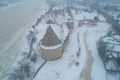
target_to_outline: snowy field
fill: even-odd
[[[18,37],[15,41],[14,45],[11,46],[16,48],[12,52],[10,47],[9,47],[11,52],[9,54],[14,56],[9,57],[8,53],[7,55],[6,53],[5,57],[7,56],[6,60],[2,59],[3,62],[1,62],[0,67],[2,69],[1,72],[3,74],[1,79],[8,80],[14,80],[18,79],[23,80],[107,80],[119,80],[119,74],[117,77],[113,77],[113,75],[107,75],[102,61],[99,55],[97,47],[97,43],[101,38],[102,37],[106,36],[111,30],[111,24],[107,23],[106,19],[94,9],[92,12],[89,12],[90,8],[88,7],[78,6],[79,10],[80,9],[77,13],[77,10],[73,9],[71,9],[71,13],[69,13],[69,7],[66,8],[66,6],[57,5],[57,6],[52,8],[53,12],[48,10],[48,13],[42,14],[42,17],[39,17],[35,22],[31,23],[31,25],[32,26],[23,28],[21,36],[18,36]],[[72,30],[70,29],[69,43],[68,44],[64,50],[63,53],[62,57],[54,61],[45,61],[41,56],[40,45],[40,41],[43,37],[48,27],[48,23],[46,26],[45,22],[50,19],[56,21],[57,25],[52,25],[53,30],[60,39],[64,38],[64,37],[62,32],[58,26],[59,25],[65,26],[68,19],[69,19],[74,22],[74,27]],[[95,24],[90,25],[90,23],[85,22],[89,21],[93,20],[97,15],[99,19],[99,21],[94,25]],[[80,26],[80,21],[84,22],[86,23],[82,23]],[[30,40],[34,39],[33,44]],[[58,14],[57,11],[62,10]],[[45,9],[41,12],[45,12],[46,10]],[[89,11],[84,11],[87,9]],[[55,15],[55,10],[57,15]],[[38,68],[42,65],[40,69]],[[4,61],[4,65],[2,64]],[[6,67],[6,69],[3,68]],[[4,59],[4,54],[3,57]],[[32,48],[31,47],[32,44]]]

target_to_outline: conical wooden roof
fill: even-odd
[[[42,45],[47,46],[53,46],[61,43],[61,39],[60,41],[56,34],[53,30],[51,26],[49,24],[49,27],[48,27],[46,32],[42,40],[41,39]]]

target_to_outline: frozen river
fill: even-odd
[[[17,3],[16,2],[14,6],[13,4],[8,7],[9,8],[0,9],[0,54],[1,52],[1,51],[7,47],[6,45],[8,45],[11,39],[12,38],[13,38],[12,36],[22,28],[28,24],[36,20],[37,17],[40,16],[40,10],[42,13],[42,11],[45,7],[43,8],[45,1],[46,0],[22,0],[21,2]],[[36,14],[37,13],[39,14]]]
[[[8,7],[1,9],[0,10],[0,80],[3,80],[4,76],[5,76],[7,71],[12,64],[16,59],[17,55],[18,56],[20,48],[21,43],[25,36],[26,30],[30,27],[31,27],[34,21],[38,19],[37,18],[47,10],[47,5],[45,0],[22,0],[21,2],[17,3],[14,5],[12,5]]]

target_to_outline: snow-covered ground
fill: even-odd
[[[68,46],[66,47],[62,57],[58,60],[54,61],[48,61],[44,66],[39,72],[35,78],[34,80],[40,80],[38,79],[47,80],[83,80],[88,78],[86,78],[86,77],[90,76],[92,80],[106,80],[106,72],[104,68],[103,64],[98,54],[96,46],[96,42],[103,36],[106,35],[109,30],[110,26],[109,24],[105,23],[98,23],[98,25],[99,26],[91,28],[93,27],[88,28],[88,27],[75,28],[69,39],[70,40]],[[89,64],[87,58],[88,60],[89,54],[91,54],[91,56],[93,59],[93,61],[91,65],[87,65]],[[84,67],[89,68],[87,67],[91,66],[90,70],[90,74],[87,73],[87,70],[85,73]],[[83,69],[84,75],[81,76],[82,72]],[[76,56],[77,54],[78,52],[80,55],[81,56]],[[81,49],[81,51],[79,51],[79,50],[79,45]],[[89,50],[91,51],[87,51],[87,49],[88,47]],[[78,38],[79,40],[81,42],[78,42]],[[87,47],[86,49],[86,46],[84,45],[87,45]],[[89,77],[88,79],[90,80],[90,78]]]
[[[82,11],[79,12],[81,13],[76,14],[73,9],[72,11],[73,21],[75,21],[74,28],[75,29],[71,30],[69,38],[69,42],[65,49],[64,49],[62,57],[54,61],[48,61],[38,70],[38,69],[42,64],[45,60],[42,59],[40,55],[40,50],[39,43],[45,33],[47,28],[45,24],[40,23],[34,28],[29,28],[26,33],[27,37],[24,38],[22,44],[21,42],[21,46],[18,57],[17,58],[13,65],[12,65],[8,71],[8,73],[14,72],[15,71],[18,66],[19,68],[19,63],[24,63],[24,60],[29,54],[27,54],[30,50],[30,45],[29,36],[31,39],[30,31],[34,32],[32,34],[33,36],[37,38],[35,43],[34,41],[31,55],[37,54],[36,58],[34,59],[38,59],[34,62],[32,61],[27,58],[27,61],[25,60],[27,62],[29,63],[30,67],[31,76],[29,77],[33,80],[106,80],[106,72],[104,66],[100,57],[98,53],[97,47],[96,43],[98,42],[100,38],[106,35],[111,29],[111,25],[107,23],[104,17],[100,14],[98,16],[101,22],[97,22],[97,25],[91,27],[86,24],[87,25],[80,25],[82,26],[78,27],[78,20],[89,19],[93,19],[99,14],[95,11],[94,11],[90,13]],[[56,20],[61,20],[57,23],[65,23],[65,21],[71,16],[65,13],[65,16],[58,15]],[[60,33],[58,33],[57,29],[59,30],[55,25],[56,28],[53,29],[57,35],[60,35]],[[44,18],[42,21],[46,21]],[[113,78],[109,79],[110,80],[114,79]],[[16,74],[17,72],[17,71],[15,72]],[[107,76],[108,78],[110,77],[108,76]],[[10,78],[6,79],[9,80],[9,79]],[[60,8],[55,8],[58,9]],[[37,74],[34,73],[36,73],[37,71]]]

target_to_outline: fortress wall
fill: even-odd
[[[64,43],[61,47],[54,49],[47,50],[41,47],[40,52],[41,50],[41,55],[43,59],[48,60],[50,61],[55,60],[61,57],[63,53],[64,49],[68,43],[69,41],[69,37],[67,37]]]

